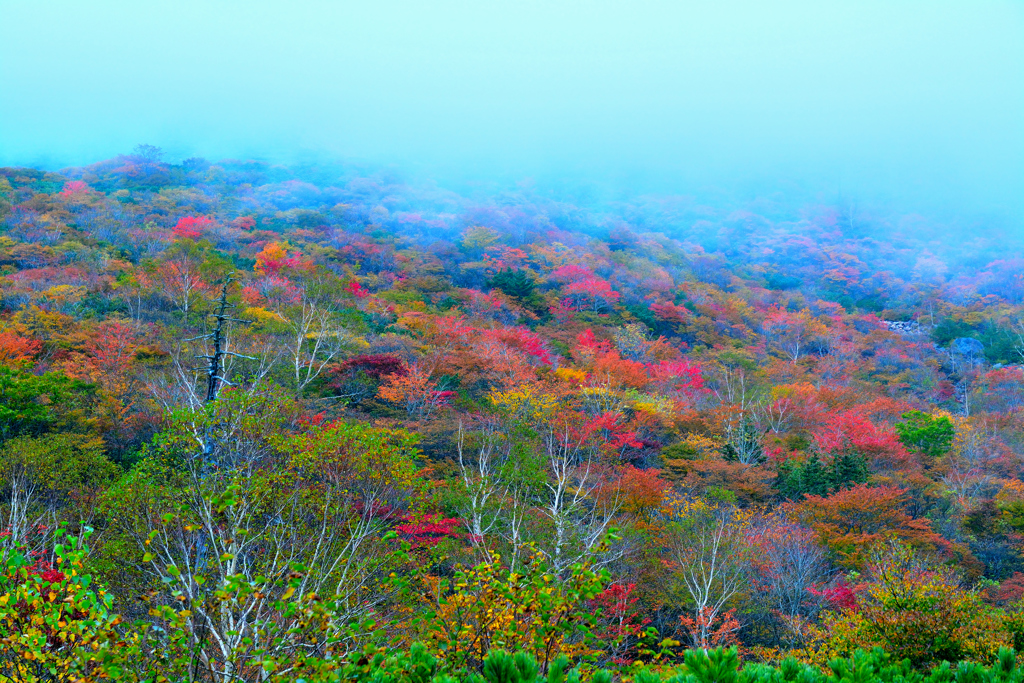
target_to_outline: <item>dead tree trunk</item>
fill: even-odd
[[[216,306],[215,312],[208,315],[216,321],[213,330],[206,334],[194,338],[188,341],[207,340],[213,345],[210,353],[198,357],[208,360],[207,375],[207,388],[205,402],[210,403],[216,401],[222,385],[232,385],[224,376],[224,358],[230,356],[251,359],[251,357],[226,350],[227,332],[227,322],[249,322],[229,316],[228,310],[235,308],[235,304],[230,303],[227,298],[229,285],[233,282],[233,275],[228,275],[223,284],[221,294],[214,302]]]

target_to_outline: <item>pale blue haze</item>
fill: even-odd
[[[594,183],[628,193],[684,193],[710,187],[754,194],[795,188],[827,198],[842,196],[887,201],[911,210],[1000,215],[1020,223],[1024,205],[1024,1],[817,1],[585,2],[391,1],[338,2],[92,1],[0,0],[0,163],[58,167],[97,161],[147,142],[164,147],[170,160],[251,156],[284,160],[318,155],[385,164],[446,182]]]

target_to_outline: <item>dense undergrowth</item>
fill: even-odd
[[[825,671],[789,658],[776,667],[762,664],[740,665],[735,648],[687,651],[681,666],[669,671],[641,668],[631,673],[633,683],[790,683],[796,681],[807,683],[824,683],[846,681],[877,681],[887,683],[922,683],[1019,681],[1024,674],[1017,665],[1014,650],[1002,649],[992,666],[968,665],[952,668],[946,663],[925,674],[916,671],[905,661],[894,661],[880,648],[868,653],[859,650],[850,658],[833,660]],[[365,672],[350,672],[347,680],[385,682],[434,683],[461,680],[483,683],[570,683],[574,682],[609,683],[615,679],[609,670],[586,671],[572,667],[567,658],[559,659],[543,673],[532,656],[522,653],[492,652],[485,658],[482,672],[460,676],[438,673],[438,662],[421,648],[414,646],[410,652],[387,657],[379,656]]]

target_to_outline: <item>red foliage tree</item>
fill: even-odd
[[[460,538],[464,535],[457,531],[462,522],[460,518],[445,518],[441,513],[420,515],[414,514],[406,515],[403,519],[404,523],[394,526],[395,530],[415,549],[432,547],[437,545],[447,538]]]
[[[252,217],[246,216],[242,216],[231,221],[231,226],[237,228],[245,230],[252,230],[256,225],[256,221]]]
[[[64,197],[70,197],[79,196],[87,193],[91,190],[85,182],[78,180],[66,182],[60,195]]]
[[[11,331],[0,331],[0,365],[11,366],[17,366],[31,360],[42,348],[42,341],[23,337]]]
[[[622,584],[617,582],[612,584],[591,601],[591,607],[598,615],[598,626],[594,633],[598,640],[607,646],[607,654],[612,662],[619,665],[629,665],[635,658],[636,646],[647,625],[651,623],[651,619],[640,615],[639,608],[636,604],[639,600],[635,583]]]
[[[206,217],[201,216],[197,217],[191,216],[187,216],[179,219],[172,230],[176,237],[183,239],[198,240],[211,227],[214,225],[214,221]]]
[[[602,278],[592,277],[584,280],[572,282],[564,288],[565,297],[563,299],[563,303],[566,307],[581,311],[589,309],[596,312],[609,308],[619,301],[621,296],[619,292],[612,290],[610,283]]]

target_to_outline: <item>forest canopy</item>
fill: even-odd
[[[521,187],[471,197],[381,172],[236,160],[163,162],[161,150],[144,144],[128,155],[60,172],[0,167],[0,466],[3,567],[0,589],[0,675],[20,681],[60,668],[90,680],[355,680],[359,667],[422,667],[452,675],[487,674],[489,651],[521,652],[514,666],[608,668],[628,678],[641,668],[711,667],[685,650],[696,647],[720,661],[770,662],[793,658],[815,667],[879,647],[912,669],[928,670],[943,661],[991,663],[1024,642],[1024,480],[1024,246],[1014,235],[841,203],[793,206],[772,198],[710,206],[687,196],[580,202]]]

